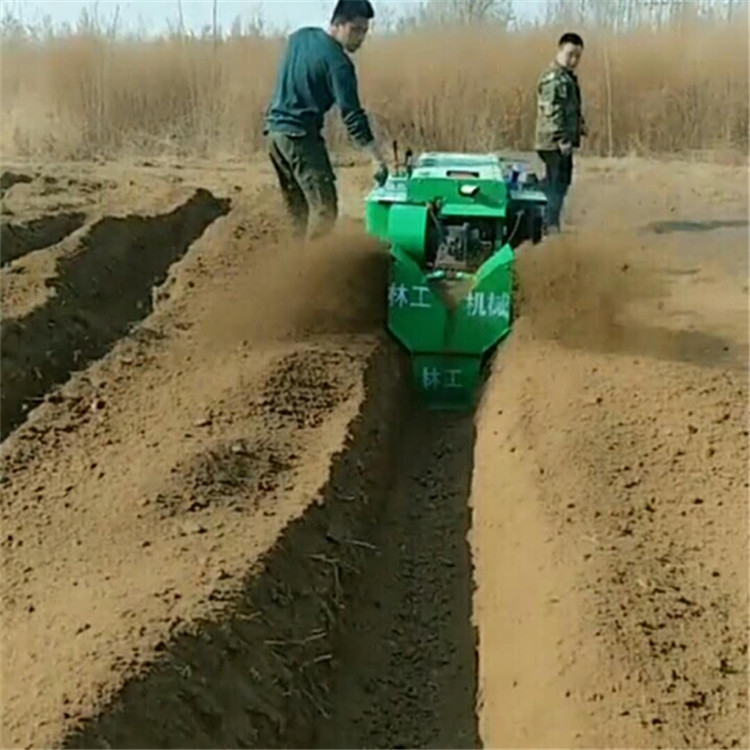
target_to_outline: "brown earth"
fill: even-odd
[[[572,232],[519,253],[520,319],[498,356],[476,415],[424,414],[410,403],[402,355],[384,334],[385,254],[364,236],[358,218],[367,175],[355,167],[341,170],[344,219],[336,238],[304,248],[289,242],[267,165],[145,163],[13,165],[3,177],[3,233],[16,243],[13,253],[2,252],[2,512],[2,746],[139,747],[316,746],[690,747],[747,746],[747,181],[743,170],[704,164],[587,161],[571,198]]]
[[[747,188],[745,175],[703,165],[621,165],[601,171],[592,164],[574,195],[574,218],[580,230],[519,254],[522,313],[511,340],[495,361],[491,385],[479,410],[473,487],[473,555],[478,586],[473,613],[479,629],[480,732],[487,747],[748,747],[747,654],[748,577],[747,370]]]

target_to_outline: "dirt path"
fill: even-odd
[[[6,188],[3,219],[18,241],[12,257],[3,255],[2,617],[2,741],[5,747],[326,747],[367,746],[622,747],[731,746],[747,744],[747,185],[741,171],[703,165],[591,162],[571,198],[576,232],[519,255],[523,317],[499,354],[477,416],[419,415],[410,406],[402,356],[383,334],[385,256],[345,219],[340,236],[303,251],[286,240],[269,169],[246,166],[93,165],[11,170],[31,177]],[[367,175],[354,169],[342,173],[344,212],[357,215]],[[39,216],[84,213],[84,224],[66,219],[37,232]]]

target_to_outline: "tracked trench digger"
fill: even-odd
[[[407,151],[403,165],[399,164],[397,147],[395,143],[396,168],[383,185],[376,186],[366,197],[365,214],[366,232],[389,245],[388,330],[410,352],[414,391],[430,409],[468,409],[475,403],[486,363],[496,347],[510,332],[514,316],[513,301],[514,262],[516,249],[524,242],[539,243],[545,234],[546,197],[535,174],[524,165],[504,160],[495,154],[424,153],[415,158]]]

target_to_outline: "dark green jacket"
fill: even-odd
[[[537,88],[536,150],[557,150],[560,141],[567,141],[575,147],[580,147],[581,137],[586,135],[586,126],[582,111],[582,99],[578,79],[573,72],[554,63],[539,78]]]
[[[356,75],[353,63],[341,45],[322,29],[309,27],[298,30],[289,37],[277,77],[275,91],[265,117],[265,132],[275,132],[290,135],[316,135],[322,132],[325,114],[337,103],[349,134],[354,142],[364,147],[374,140],[367,116],[360,103]]]

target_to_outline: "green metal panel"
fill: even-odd
[[[414,261],[399,248],[393,247],[388,296],[388,323],[390,329],[406,348],[415,353],[449,353],[481,356],[509,332],[512,316],[513,252],[507,247],[493,256],[474,277],[455,282],[431,281]]]
[[[474,218],[496,218],[501,219],[506,216],[506,211],[505,206],[484,205],[480,203],[469,204],[449,203],[442,207],[440,211],[440,216],[462,216]]]
[[[426,203],[439,199],[449,204],[474,205],[478,203],[496,208],[505,204],[508,199],[508,190],[503,180],[468,178],[459,179],[445,175],[425,176],[418,176],[415,170],[409,183],[407,193],[409,202],[416,203]],[[479,186],[479,192],[475,197],[463,195],[459,192],[462,186],[473,186]]]
[[[445,354],[414,354],[412,358],[412,378],[417,398],[426,406],[433,409],[448,409],[463,410],[471,408],[474,404],[480,384],[481,376],[482,360],[474,356],[449,355]]]
[[[391,206],[388,222],[388,236],[391,241],[418,263],[424,262],[425,244],[428,216],[428,211],[425,206],[417,205],[403,204]]]
[[[388,217],[390,208],[390,204],[373,201],[368,201],[366,205],[365,214],[365,225],[367,233],[374,236],[379,239],[384,241],[388,239]]]

